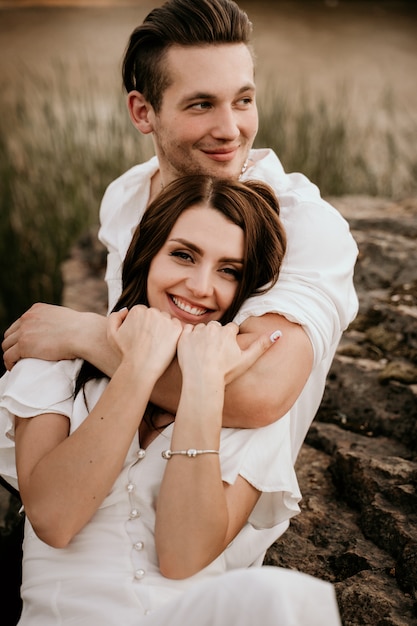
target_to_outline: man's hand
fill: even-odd
[[[83,348],[77,351],[77,345],[82,346],[84,339],[93,332],[97,333],[101,316],[95,314],[78,312],[64,307],[40,303],[35,304],[6,330],[2,344],[4,364],[9,371],[19,359],[30,357],[51,360],[71,359],[78,357],[84,357]]]

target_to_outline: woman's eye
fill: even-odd
[[[235,268],[232,267],[222,268],[221,272],[225,274],[229,277],[235,280],[240,280],[242,275],[241,271]]]
[[[193,260],[191,255],[187,252],[185,251],[174,251],[170,253],[170,256],[186,261],[190,260],[191,261]]]

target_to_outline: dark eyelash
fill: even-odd
[[[227,270],[225,273],[229,274],[235,277],[236,280],[241,280],[242,276],[242,272],[236,269],[230,268],[226,268]]]
[[[185,251],[172,251],[171,253],[170,251],[170,256],[179,257],[179,258],[183,258],[187,257],[188,258],[192,258],[190,253],[189,253]]]

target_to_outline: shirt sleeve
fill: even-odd
[[[329,205],[324,200],[322,204],[300,203],[292,206],[290,211],[285,212],[284,224],[288,238],[288,248],[278,281],[268,292],[251,297],[243,304],[234,321],[239,325],[250,316],[260,316],[266,313],[279,313],[291,321],[302,325],[310,339],[314,350],[314,364],[318,363],[326,357],[330,348],[338,342],[342,333],[354,318],[358,308],[358,302],[353,283],[353,271],[358,252],[356,244],[349,231],[347,222]]]
[[[121,278],[122,264],[136,227],[144,213],[149,197],[151,179],[158,168],[158,160],[154,157],[148,161],[133,167],[111,183],[105,191],[100,208],[100,227],[98,235],[99,239],[108,251],[107,267],[105,277],[108,287],[109,301],[109,311],[111,311],[119,298],[122,289]]]

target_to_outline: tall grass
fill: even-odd
[[[149,157],[152,149],[131,126],[121,94],[99,97],[92,72],[85,71],[85,83],[76,88],[67,82],[65,68],[58,66],[47,78],[26,73],[21,78],[19,91],[14,92],[0,84],[0,333],[35,301],[60,302],[62,289],[60,267],[74,241],[92,224],[97,224],[99,204],[106,185],[130,166]],[[384,113],[385,125],[376,127],[373,119],[365,124],[357,122],[350,111],[345,97],[336,105],[310,98],[308,93],[291,101],[269,88],[259,99],[261,122],[256,145],[274,147],[288,171],[301,171],[319,185],[324,195],[359,193],[389,196],[416,192],[417,159],[414,148],[416,144],[416,119],[410,120],[406,134],[391,123],[396,111],[392,100],[389,107],[383,98],[380,107]]]
[[[276,89],[270,88],[261,94],[260,105],[261,112],[260,127],[255,145],[272,147],[278,154],[286,170],[302,172],[318,185],[323,195],[361,194],[388,197],[403,197],[416,192],[417,186],[417,115],[408,113],[397,105],[390,91],[381,93],[380,101],[367,112],[362,110],[359,116],[346,89],[341,87],[337,95],[331,98],[315,98],[303,91],[297,94],[284,95]]]
[[[8,92],[6,85],[1,89],[0,114],[0,257],[1,273],[0,296],[0,331],[4,333],[5,328],[35,301],[60,303],[62,290],[60,267],[74,241],[90,226],[97,223],[100,200],[108,183],[129,167],[149,156],[149,145],[140,141],[139,135],[130,124],[122,96],[105,101],[92,95],[98,92],[91,85],[91,76],[86,79],[86,84],[76,90],[66,82],[64,69],[58,66],[48,79],[27,74],[21,82],[26,88],[15,93]]]

